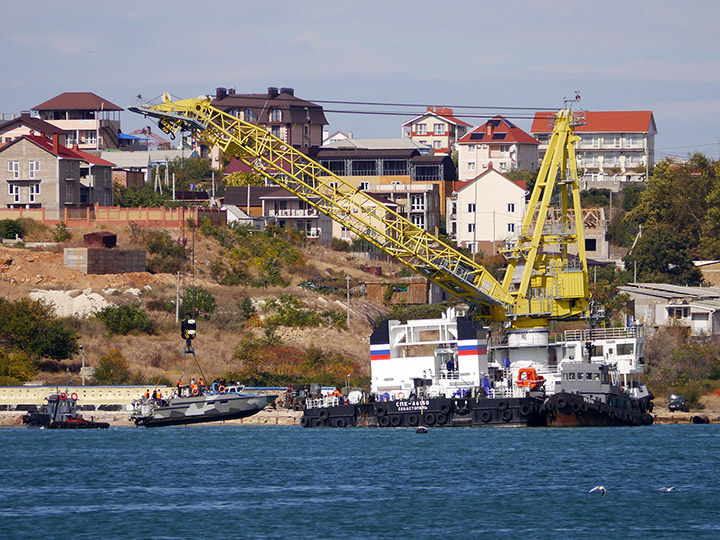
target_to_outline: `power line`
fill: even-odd
[[[547,108],[549,107],[522,107],[500,106],[486,106],[464,105],[444,105],[439,107],[443,108],[462,109],[475,109],[498,110],[512,110],[535,111],[556,111],[557,107]],[[429,105],[425,104],[396,103],[374,102],[342,101],[332,100],[307,100],[316,103],[324,103],[350,105],[363,105],[389,107],[425,107]]]
[[[402,116],[406,117],[413,114],[409,112],[393,111],[375,111],[353,110],[331,109],[323,109],[323,113],[342,114],[371,115],[388,116]],[[461,114],[462,118],[471,118],[490,119],[497,115],[487,114]],[[503,115],[504,118],[533,120],[535,116],[509,115]],[[416,117],[424,114],[424,112],[415,114]]]

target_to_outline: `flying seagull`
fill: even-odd
[[[667,492],[671,492],[675,490],[675,486],[670,486],[668,487],[661,487],[660,490]]]
[[[603,486],[598,485],[591,489],[589,492],[590,493],[597,491],[599,491],[602,493],[602,497],[604,497],[606,493],[606,488]]]

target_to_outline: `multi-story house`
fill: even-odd
[[[305,232],[307,237],[325,243],[329,243],[333,233],[333,220],[289,191],[281,187],[277,187],[268,193],[259,197],[262,203],[262,214],[266,223],[273,223],[281,227],[296,229]]]
[[[65,145],[65,133],[62,129],[39,118],[30,116],[29,111],[23,111],[20,116],[14,118],[4,123],[0,124],[0,144],[7,143],[25,135],[40,135],[51,138],[56,134],[60,136],[59,143]]]
[[[538,150],[539,142],[534,138],[506,119],[498,115],[479,127],[473,129],[458,141],[458,176],[461,181],[469,181],[491,168],[501,172],[507,172],[515,170],[522,170],[533,171],[538,170]]]
[[[648,176],[649,169],[654,167],[655,137],[657,130],[652,111],[586,111],[586,124],[575,126],[575,133],[581,137],[576,147],[577,164],[586,188],[593,187],[609,188],[615,191],[619,190],[623,182],[644,181]],[[547,149],[555,114],[547,112],[536,112],[531,131],[540,142],[539,152],[541,159]]]
[[[434,231],[444,213],[444,206],[441,202],[447,194],[451,193],[456,179],[456,170],[451,157],[447,155],[423,155],[415,145],[388,149],[387,147],[398,146],[391,142],[385,142],[381,145],[374,144],[369,140],[360,146],[358,140],[342,141],[342,147],[324,147],[312,152],[310,156],[346,182],[364,191],[380,194],[398,202],[403,199],[410,203],[410,208],[402,208],[400,213],[407,213],[408,217],[414,214],[415,224],[429,231]],[[412,199],[416,201],[415,209],[423,208],[421,218],[421,211],[412,212]],[[420,202],[421,194],[423,199],[422,206]]]
[[[494,254],[505,247],[506,240],[516,237],[519,233],[526,206],[527,187],[524,181],[514,181],[491,167],[483,173],[456,190],[448,200],[447,229],[449,235],[460,247],[469,249],[473,253]]]
[[[428,107],[426,112],[407,121],[402,124],[403,136],[411,138],[433,149],[435,154],[451,154],[455,148],[455,144],[463,137],[472,126],[453,116],[453,108],[441,107]]]
[[[56,126],[65,132],[65,146],[70,147],[77,145],[82,150],[118,149],[121,145],[119,137],[120,127],[119,113],[124,109],[91,92],[65,92],[45,102],[33,107],[33,111],[37,112],[40,118]]]
[[[234,89],[216,88],[216,96],[212,103],[214,107],[244,121],[262,126],[272,134],[296,149],[304,150],[314,146],[319,147],[323,142],[323,127],[328,124],[321,106],[296,97],[292,88],[283,88],[269,87],[266,94],[237,94]],[[221,168],[219,148],[207,149],[201,145],[199,149],[202,157],[211,156],[213,169]]]
[[[37,135],[25,135],[10,142],[0,148],[0,171],[2,171],[0,193],[0,206],[7,208],[44,208],[47,219],[61,219],[64,210],[86,206],[94,203],[112,205],[112,187],[111,168],[113,164],[86,153],[68,148],[59,143],[59,134],[51,139]]]

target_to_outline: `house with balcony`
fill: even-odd
[[[0,144],[7,143],[25,135],[39,135],[50,138],[57,134],[60,138],[60,144],[65,145],[65,133],[62,129],[39,118],[30,116],[30,111],[23,111],[21,115],[1,124],[0,125]]]
[[[428,107],[426,112],[407,121],[402,124],[403,136],[417,141],[421,144],[433,149],[434,154],[450,155],[455,149],[456,144],[468,131],[472,126],[454,116],[453,109],[446,107]]]
[[[307,237],[325,243],[329,243],[332,237],[333,229],[333,220],[284,188],[276,187],[266,194],[259,197],[262,204],[262,213],[265,224],[274,224],[280,227],[296,229],[305,233]]]
[[[212,106],[243,121],[259,125],[294,148],[301,150],[321,146],[323,142],[323,130],[327,123],[322,106],[296,97],[293,88],[268,87],[267,93],[257,94],[239,94],[232,88],[221,88],[216,88],[216,96],[212,102]],[[219,148],[208,149],[196,142],[200,156],[211,158],[213,168],[221,169]]]
[[[411,195],[415,195],[419,205],[419,196],[424,193],[424,208],[425,216],[417,224],[426,230],[433,231],[445,209],[442,203],[447,193],[451,193],[456,179],[456,170],[450,155],[424,155],[418,148],[417,143],[408,140],[403,144],[402,139],[388,140],[383,139],[378,142],[371,140],[352,140],[344,141],[337,146],[323,147],[310,153],[310,157],[349,184],[363,191],[385,195],[393,194],[390,199],[400,203],[401,198],[411,204]],[[400,213],[409,212],[409,208],[401,208]]]
[[[518,236],[526,208],[527,187],[525,181],[514,181],[492,168],[491,167],[468,183],[458,183],[460,186],[447,201],[446,227],[449,236],[459,247],[467,248],[473,253],[495,254],[506,247],[506,241]]]
[[[458,141],[458,176],[461,181],[470,181],[491,168],[502,173],[518,170],[535,171],[539,169],[538,150],[539,142],[533,137],[503,117],[498,115],[468,133]]]
[[[586,111],[586,124],[574,127],[575,133],[581,138],[575,147],[578,168],[584,188],[607,188],[618,192],[625,182],[640,182],[647,179],[649,171],[654,165],[656,125],[652,111]],[[554,112],[536,112],[531,129],[532,134],[540,142],[539,151],[541,160],[547,148],[554,120]]]
[[[65,146],[70,147],[77,145],[80,150],[91,150],[114,149],[120,148],[121,144],[119,136],[120,130],[120,120],[119,113],[124,109],[91,92],[66,92],[32,108],[41,119],[65,131]]]
[[[55,134],[52,139],[38,135],[24,135],[0,147],[0,171],[4,171],[0,177],[0,207],[11,208],[44,209],[46,219],[61,219],[66,209],[80,208],[95,204],[112,205],[112,182],[111,169],[113,164],[85,152],[68,148],[59,143],[59,135]]]

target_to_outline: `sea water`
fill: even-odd
[[[207,426],[153,428],[115,427],[108,430],[44,430],[25,428],[0,428],[0,539],[387,539],[543,538],[582,539],[720,539],[720,425],[665,425],[631,428],[431,428],[427,434],[417,434],[414,429],[304,429],[294,426]],[[598,484],[606,488],[606,496],[589,490]],[[675,486],[670,493],[660,489]]]

